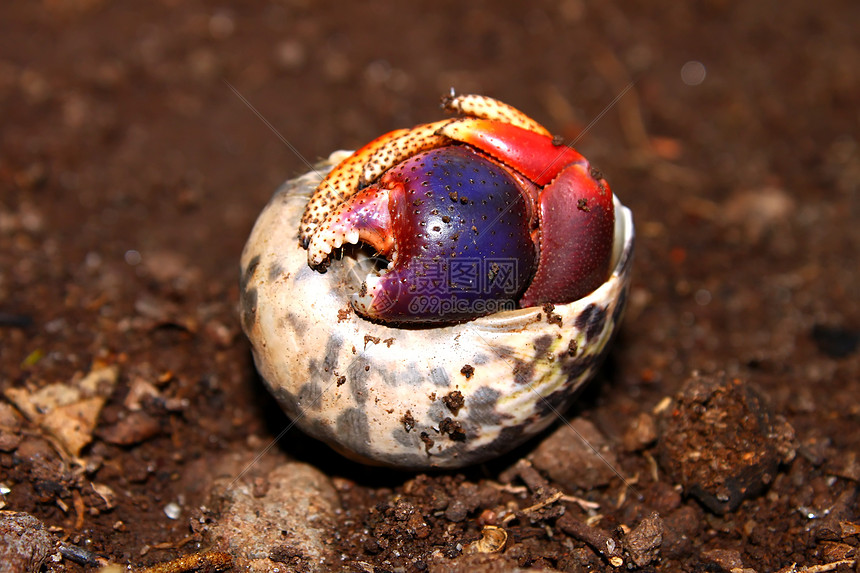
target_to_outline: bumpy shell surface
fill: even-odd
[[[297,230],[305,204],[322,176],[349,153],[335,152],[313,172],[286,182],[275,194],[259,217],[241,256],[241,320],[251,342],[256,366],[276,399],[298,427],[353,459],[408,469],[451,468],[481,462],[506,452],[547,427],[566,408],[581,385],[596,372],[622,314],[628,288],[634,237],[631,213],[615,199],[616,224],[611,277],[587,297],[565,305],[502,312],[457,325],[438,328],[398,328],[370,322],[354,314],[348,300],[366,273],[351,256],[333,262],[324,275],[308,267],[306,251],[298,245]]]

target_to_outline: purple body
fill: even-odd
[[[498,163],[464,146],[449,146],[417,154],[392,168],[377,183],[360,192],[367,197],[380,197],[386,204],[364,209],[355,220],[363,239],[368,235],[390,233],[394,240],[391,252],[381,252],[393,264],[379,276],[369,278],[354,302],[358,311],[370,317],[390,322],[451,323],[514,307],[535,274],[539,253],[532,237],[536,211],[524,183]],[[383,214],[371,222],[368,213]]]

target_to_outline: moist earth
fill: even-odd
[[[857,490],[860,477],[860,292],[856,260],[860,245],[860,38],[860,4],[840,0],[824,7],[806,2],[484,2],[342,3],[312,0],[112,3],[98,0],[44,0],[0,5],[0,433],[0,561],[15,571],[93,571],[108,564],[165,570],[426,571],[592,570],[701,571],[855,570],[860,532]],[[636,219],[635,273],[624,323],[598,376],[551,431],[502,458],[462,471],[426,474],[385,470],[352,463],[293,429],[257,377],[239,322],[238,256],[257,215],[278,185],[339,148],[354,148],[388,130],[439,119],[438,100],[451,89],[483,93],[515,105],[576,146],[601,172]]]

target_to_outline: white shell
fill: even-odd
[[[350,152],[334,152],[316,171],[284,183],[261,213],[241,256],[241,323],[252,345],[256,367],[285,411],[300,428],[348,456],[362,461],[413,469],[458,467],[484,461],[506,452],[547,427],[564,411],[582,384],[596,372],[621,317],[629,283],[634,234],[631,212],[615,198],[616,223],[611,275],[603,285],[583,299],[551,309],[533,308],[497,313],[462,324],[437,328],[398,328],[370,322],[356,315],[348,303],[365,273],[352,272],[358,263],[351,257],[333,261],[324,275],[307,266],[307,253],[298,244],[298,226],[305,204],[322,176]]]

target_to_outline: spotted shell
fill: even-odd
[[[333,262],[325,274],[309,268],[306,251],[299,246],[297,231],[304,207],[321,177],[350,153],[335,152],[312,172],[287,182],[279,188],[258,218],[241,257],[241,322],[251,344],[255,363],[272,394],[297,426],[352,459],[407,469],[452,468],[478,463],[500,455],[542,431],[564,411],[580,387],[596,372],[621,318],[628,290],[634,235],[631,212],[615,199],[616,219],[611,276],[594,293],[569,304],[503,311],[457,325],[434,328],[398,328],[367,321],[354,313],[348,301],[366,272],[355,272],[362,258],[345,257]]]

